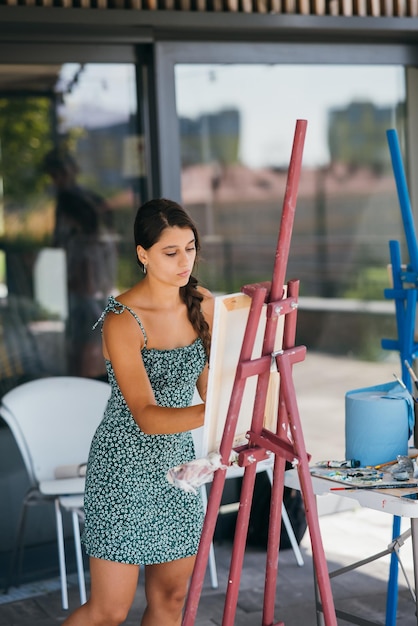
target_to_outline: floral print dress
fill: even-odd
[[[166,476],[170,468],[195,458],[191,431],[162,435],[148,435],[142,432],[130,412],[117,383],[110,361],[105,361],[111,387],[111,395],[102,421],[93,438],[89,455],[85,493],[85,524],[83,542],[89,556],[125,563],[146,565],[166,562],[194,555],[197,551],[202,528],[204,513],[200,494],[187,493],[169,483]],[[191,345],[170,350],[148,349],[146,333],[138,316],[111,296],[98,322],[102,322],[107,314],[132,314],[138,322],[138,331],[144,334],[145,344],[142,350],[142,356],[158,405],[168,407],[184,407],[191,404],[196,382],[206,363],[206,357],[202,342],[198,337]]]

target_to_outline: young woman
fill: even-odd
[[[191,430],[203,425],[205,404],[190,406],[196,385],[203,402],[206,394],[213,298],[208,291],[198,286],[192,272],[200,245],[196,227],[183,208],[171,200],[157,199],[146,203],[138,210],[134,227],[137,259],[146,276],[130,289],[116,298],[110,297],[102,316],[103,351],[112,392],[105,414],[92,442],[86,480],[85,503],[86,522],[83,540],[90,558],[91,598],[63,623],[67,626],[117,626],[125,620],[136,592],[140,565],[145,568],[145,589],[147,605],[141,621],[141,626],[179,626],[200,537],[204,515],[200,497],[176,488],[166,478],[168,469],[195,458]]]

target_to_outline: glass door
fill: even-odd
[[[21,382],[40,376],[65,374],[101,378],[105,376],[101,345],[100,329],[92,330],[109,294],[121,292],[137,278],[132,232],[133,215],[140,199],[140,180],[145,176],[143,136],[138,132],[136,70],[133,63],[66,63],[58,65],[0,65],[0,317],[2,337],[0,353],[0,395]]]
[[[387,128],[397,128],[404,146],[406,90],[404,68],[399,65],[373,65],[193,64],[178,63],[175,68],[177,109],[179,120],[181,160],[181,193],[183,201],[198,222],[205,239],[205,271],[203,278],[210,288],[219,291],[236,291],[242,284],[269,280],[276,242],[296,119],[306,119],[308,124],[289,264],[289,278],[298,277],[301,281],[301,295],[306,297],[381,300],[387,283],[388,241],[393,238],[403,239],[402,226],[386,135]]]

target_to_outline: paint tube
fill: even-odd
[[[350,460],[337,461],[333,460],[329,460],[323,461],[316,463],[316,466],[320,467],[333,468],[357,468],[361,465],[359,460],[349,459]]]

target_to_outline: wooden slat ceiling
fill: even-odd
[[[0,0],[0,5],[13,6],[27,6],[77,8],[117,9],[163,11],[165,10],[207,12],[217,12],[294,14],[323,16],[328,15],[336,16],[413,17],[418,16],[418,0]]]

